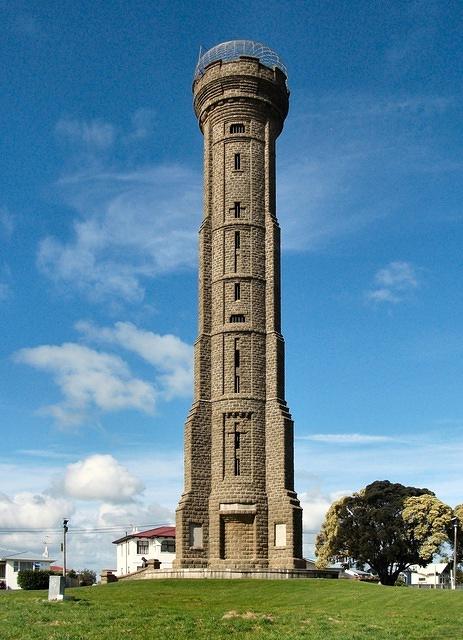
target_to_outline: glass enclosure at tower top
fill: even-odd
[[[204,73],[207,66],[213,62],[221,60],[227,62],[237,60],[242,56],[247,56],[257,58],[263,65],[272,69],[277,67],[287,76],[287,71],[286,67],[278,54],[270,48],[261,43],[250,40],[232,40],[217,45],[203,53],[203,48],[200,49],[199,59],[195,69],[194,79],[201,77]]]

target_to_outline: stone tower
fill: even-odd
[[[275,144],[288,110],[288,96],[285,69],[276,53],[253,41],[232,41],[217,46],[205,53],[198,62],[193,85],[194,107],[204,139],[204,217],[200,228],[199,283],[199,335],[195,345],[194,402],[185,426],[185,488],[177,509],[177,568],[242,569],[290,569],[302,566],[302,511],[294,489],[293,470],[293,423],[284,398],[284,344],[280,326],[280,235],[275,206]]]

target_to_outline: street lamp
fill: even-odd
[[[457,560],[457,538],[458,518],[453,516],[452,521],[454,532],[454,540],[453,547],[454,545],[453,564],[453,574],[452,589],[456,590],[456,582]]]

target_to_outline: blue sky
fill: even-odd
[[[183,424],[191,402],[191,354],[196,332],[196,240],[202,205],[202,139],[191,106],[191,81],[199,50],[235,38],[262,41],[280,53],[289,71],[290,111],[278,145],[278,211],[283,237],[283,323],[287,349],[287,399],[296,423],[296,486],[305,507],[305,552],[311,554],[314,535],[331,500],[378,478],[428,487],[452,506],[462,501],[461,462],[463,450],[462,213],[462,5],[457,2],[213,2],[11,2],[0,9],[3,37],[0,46],[4,90],[0,98],[0,156],[2,183],[0,195],[0,398],[2,433],[0,466],[0,548],[40,550],[47,530],[50,552],[59,559],[57,530],[63,517],[70,517],[69,563],[77,568],[113,566],[112,541],[132,524],[141,526],[171,521],[182,485]]]

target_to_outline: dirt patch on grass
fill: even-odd
[[[266,614],[259,614],[251,611],[243,612],[245,613],[240,613],[234,610],[232,610],[225,613],[222,617],[222,619],[234,619],[238,618],[248,620],[264,620],[269,622],[273,622],[273,616]]]

